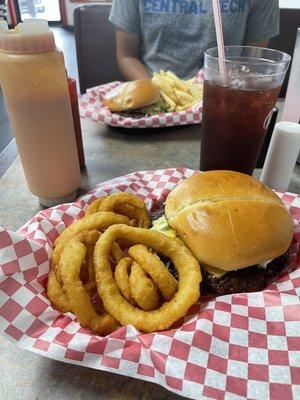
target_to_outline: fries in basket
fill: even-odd
[[[152,115],[169,112],[183,111],[188,109],[199,103],[202,99],[203,88],[201,84],[196,83],[195,79],[185,81],[180,79],[173,73],[169,71],[161,71],[158,73],[154,73],[152,80],[138,80],[131,82],[122,85],[119,90],[107,94],[102,100],[104,104],[108,107],[111,112],[125,113],[131,116],[135,115],[142,116]]]
[[[155,86],[159,88],[162,97],[165,103],[165,111],[172,112],[185,110],[191,107],[202,100],[203,90],[202,85],[197,84],[194,79],[186,81],[180,79],[173,73],[169,71],[161,71],[158,73],[154,73],[152,80],[152,82]]]

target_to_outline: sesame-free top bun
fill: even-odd
[[[160,92],[158,88],[149,80],[137,80],[135,81],[129,82],[123,86],[120,92],[116,95],[110,98],[108,97],[103,98],[103,103],[113,112],[119,112],[133,110],[145,107],[153,104],[159,100],[160,96]]]
[[[293,233],[293,220],[280,198],[268,188],[257,180],[247,175],[230,171],[210,171],[195,174],[176,187],[168,196],[165,206],[165,214],[170,226],[174,229],[200,262],[227,271],[239,269],[264,262],[279,256],[287,250],[291,242]]]

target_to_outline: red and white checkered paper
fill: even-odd
[[[87,90],[87,93],[79,98],[79,104],[80,116],[83,118],[90,119],[96,122],[101,122],[113,126],[127,128],[150,128],[167,127],[185,125],[197,124],[201,123],[202,117],[202,102],[200,102],[191,108],[183,111],[163,113],[155,115],[143,117],[130,117],[111,112],[102,102],[102,98],[112,90],[123,84],[122,82],[117,81],[114,82],[95,87]],[[198,83],[203,82],[203,73],[201,70],[196,78]]]
[[[53,359],[107,371],[157,383],[174,392],[193,399],[260,399],[287,400],[300,398],[300,259],[298,252],[300,237],[300,196],[291,193],[279,194],[295,218],[295,235],[291,250],[293,257],[291,272],[282,274],[278,280],[263,291],[256,293],[228,295],[200,303],[192,307],[188,316],[169,331],[149,334],[138,332],[133,326],[125,326],[105,337],[98,336],[79,326],[71,312],[64,315],[53,309],[45,294],[45,290],[53,242],[60,232],[75,219],[82,217],[84,209],[97,197],[120,191],[135,193],[144,199],[150,211],[164,201],[170,190],[183,179],[195,172],[184,168],[133,173],[101,184],[92,191],[73,204],[66,204],[40,212],[16,233],[0,228],[0,334],[23,348]]]

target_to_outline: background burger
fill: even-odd
[[[241,292],[259,291],[265,287],[270,277],[276,277],[288,263],[286,252],[291,244],[293,233],[293,221],[291,216],[281,200],[275,193],[260,182],[250,176],[230,171],[211,171],[193,175],[175,188],[169,195],[165,203],[165,215],[153,222],[153,228],[171,236],[180,238],[198,259],[203,273],[202,291],[208,293],[212,293],[220,295]]]
[[[160,92],[158,88],[149,80],[135,80],[137,81],[128,82],[117,88],[117,91],[113,91],[105,97],[103,99],[103,104],[109,108],[111,112],[132,112],[146,114],[147,108],[155,104],[160,101]]]

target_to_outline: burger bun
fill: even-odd
[[[109,108],[111,112],[121,112],[135,110],[152,105],[158,101],[160,97],[160,92],[158,88],[149,80],[137,80],[130,82],[126,83],[122,86],[117,94],[114,92],[112,96],[108,95],[103,98],[103,103]]]
[[[293,220],[281,199],[271,190],[259,181],[247,175],[231,171],[211,171],[202,173],[198,173],[187,179],[170,193],[166,201],[165,214],[169,224],[176,232],[197,258],[200,262],[225,271],[232,271],[268,261],[285,253],[291,244],[293,233]]]

